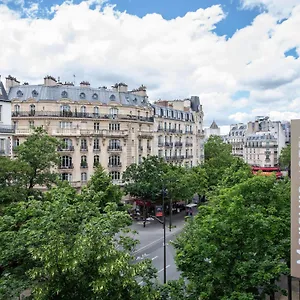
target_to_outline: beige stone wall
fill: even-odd
[[[32,131],[31,126],[41,126],[51,135],[63,139],[70,139],[72,143],[72,149],[60,151],[61,156],[68,156],[72,158],[73,167],[68,169],[60,169],[59,172],[73,175],[71,180],[75,186],[80,186],[82,182],[82,173],[87,173],[87,181],[94,172],[94,156],[99,155],[99,163],[109,172],[115,171],[121,174],[130,164],[139,162],[141,158],[150,155],[159,155],[161,149],[164,158],[166,150],[166,161],[182,165],[193,166],[201,162],[201,155],[202,115],[194,113],[194,122],[189,122],[164,118],[153,117],[153,107],[146,108],[133,106],[124,106],[114,103],[96,105],[87,101],[72,101],[68,99],[60,99],[56,101],[36,101],[32,98],[22,102],[17,99],[12,99],[12,120],[16,127],[14,138],[14,144],[18,139],[21,144]],[[109,157],[114,155],[120,157],[120,166],[109,166]],[[112,150],[108,148],[112,139],[120,141],[120,149]],[[81,168],[81,156],[87,156],[87,167]],[[61,107],[69,105],[71,114],[61,112]],[[100,145],[100,151],[94,149],[94,139],[99,139]],[[87,150],[81,150],[81,142],[85,138],[87,142]],[[165,123],[168,129],[170,125],[174,129],[176,123],[176,130],[160,130]],[[173,142],[173,147],[168,147],[165,143],[166,139]],[[160,148],[159,141],[160,135],[165,144]],[[97,106],[100,117],[94,114]],[[178,157],[181,149],[182,158],[175,157],[176,152]],[[182,145],[175,146],[181,139]],[[113,123],[117,130],[112,129]]]

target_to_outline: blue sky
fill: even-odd
[[[102,0],[0,0],[0,36],[4,36],[0,64],[3,77],[10,74],[18,78],[21,82],[39,83],[47,73],[64,81],[72,81],[75,73],[77,81],[86,80],[93,86],[109,86],[117,82],[126,82],[131,89],[145,83],[150,100],[183,98],[199,94],[204,110],[206,127],[214,120],[220,125],[250,121],[257,115],[269,115],[272,119],[287,120],[300,117],[300,36],[298,32],[300,25],[300,0],[142,0],[108,0],[103,5]]]

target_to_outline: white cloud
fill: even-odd
[[[6,37],[1,41],[0,67],[3,75],[11,74],[21,80],[39,84],[46,73],[60,78],[64,81],[72,81],[75,73],[77,81],[88,80],[94,86],[109,86],[118,81],[126,82],[130,88],[135,88],[141,84],[147,85],[150,99],[176,99],[198,94],[204,107],[205,121],[208,125],[214,118],[219,125],[250,120],[255,112],[255,107],[262,113],[268,114],[272,111],[274,116],[289,116],[294,109],[299,111],[300,107],[295,104],[300,92],[300,60],[284,56],[284,52],[295,47],[300,48],[300,36],[298,32],[300,25],[300,5],[294,8],[287,20],[278,25],[277,17],[269,13],[263,13],[256,18],[251,25],[241,29],[228,39],[213,32],[215,25],[226,17],[221,7],[217,5],[187,13],[185,16],[170,20],[166,20],[159,14],[148,14],[142,18],[119,11],[112,5],[105,5],[106,1],[98,0],[90,0],[76,4],[69,1],[48,9],[53,15],[51,19],[37,18],[38,6],[34,5],[27,12],[23,11],[22,16],[10,10],[5,5],[0,5],[0,36]],[[250,97],[233,101],[231,95],[240,90],[250,90]],[[91,10],[91,5],[98,7]]]
[[[267,9],[268,11],[274,15],[280,17],[278,18],[283,18],[288,17],[292,9],[298,4],[299,4],[299,0],[241,0],[242,4],[244,8],[249,8],[251,9],[255,7],[259,7],[263,9]]]

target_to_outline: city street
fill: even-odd
[[[137,231],[139,233],[134,237],[139,239],[140,243],[134,253],[137,260],[147,259],[151,259],[153,263],[153,266],[157,269],[158,273],[158,279],[162,284],[163,280],[164,257],[163,244],[163,225],[155,220],[150,220],[144,229],[143,225],[143,221],[135,222],[131,227],[132,229]],[[176,267],[174,259],[175,254],[175,250],[169,241],[175,240],[177,234],[183,229],[185,222],[185,212],[181,212],[180,214],[177,214],[172,217],[172,222],[174,227],[170,233],[169,228],[169,220],[170,219],[166,218],[166,241],[167,245],[166,252],[167,256],[166,263],[167,280],[175,280],[179,278],[179,273]]]

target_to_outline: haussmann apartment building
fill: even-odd
[[[146,93],[146,87],[142,85],[137,89],[129,91],[127,85],[123,83],[115,84],[110,90],[105,87],[92,88],[89,83],[84,81],[78,87],[71,83],[62,83],[51,76],[45,76],[43,84],[38,85],[20,84],[13,76],[7,76],[6,81],[6,89],[11,106],[11,113],[14,132],[12,139],[12,148],[23,142],[32,132],[34,127],[43,127],[49,134],[62,140],[64,145],[58,149],[61,158],[59,170],[62,179],[70,181],[74,187],[79,187],[87,181],[93,173],[95,167],[101,164],[110,175],[114,183],[121,184],[122,180],[122,174],[130,164],[141,162],[143,157],[154,155],[162,157],[168,162],[188,167],[197,165],[202,162],[204,156],[203,143],[204,136],[203,127],[203,113],[199,98],[195,96],[182,100],[150,102]]]

